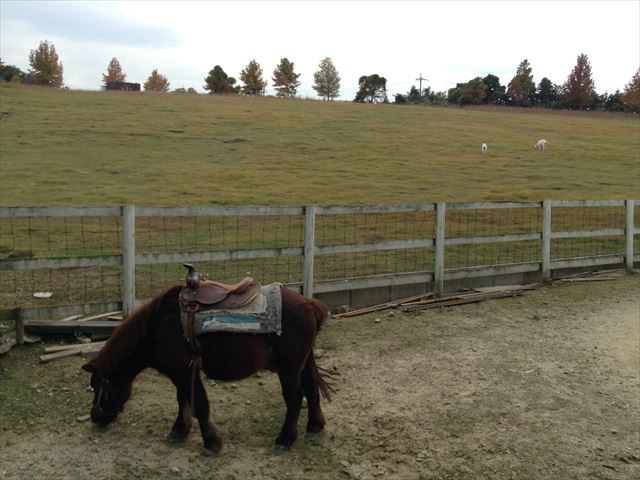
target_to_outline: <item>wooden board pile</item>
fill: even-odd
[[[334,315],[333,318],[346,318],[391,309],[395,309],[399,308],[401,312],[407,312],[430,309],[439,308],[478,302],[490,299],[509,297],[513,297],[521,295],[526,291],[535,289],[537,284],[530,285],[521,285],[481,288],[466,290],[455,294],[437,298],[431,293],[413,296],[386,303]]]
[[[97,353],[104,345],[107,341],[101,341],[99,342],[84,343],[46,347],[45,348],[45,354],[39,356],[40,361],[44,363],[57,359],[80,354]]]
[[[610,270],[606,270],[582,272],[555,279],[554,282],[567,283],[582,282],[603,281],[614,280],[623,276],[628,272],[622,269],[612,269]]]
[[[115,311],[90,316],[78,315],[71,316],[60,320],[28,320],[24,321],[24,329],[29,332],[40,334],[66,334],[81,335],[79,334],[109,335],[118,326],[118,322],[123,319],[120,311]]]
[[[44,363],[61,358],[81,354],[90,354],[97,353],[107,341],[94,341],[86,335],[104,338],[110,336],[113,331],[119,324],[122,319],[122,311],[114,311],[89,316],[83,315],[74,315],[58,320],[24,320],[24,329],[30,333],[68,335],[75,335],[79,343],[44,347],[45,354],[39,356],[40,361]]]

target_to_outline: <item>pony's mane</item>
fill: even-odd
[[[146,303],[136,309],[115,329],[107,342],[97,355],[90,363],[98,367],[104,375],[112,374],[120,368],[124,362],[126,362],[137,349],[145,338],[149,330],[150,319],[157,310],[163,299],[175,291],[176,295],[181,286],[176,285],[160,293]]]

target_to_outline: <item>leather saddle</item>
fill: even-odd
[[[246,277],[235,284],[227,284],[207,279],[197,271],[193,265],[189,264],[182,264],[188,270],[186,276],[186,285],[182,290],[180,294],[180,301],[182,305],[195,311],[201,311],[215,309],[232,309],[241,307],[249,303],[256,297],[260,290],[261,285],[251,277]]]

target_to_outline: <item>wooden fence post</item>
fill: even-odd
[[[625,257],[627,270],[632,271],[634,264],[634,201],[634,199],[626,200],[626,252]]]
[[[122,293],[121,293],[123,313],[123,318],[126,318],[135,309],[135,210],[135,205],[126,205],[122,207]]]
[[[543,218],[541,263],[542,277],[543,281],[549,281],[551,278],[551,200],[543,200]]]
[[[446,203],[436,203],[436,231],[435,244],[434,267],[434,287],[435,295],[438,297],[442,296],[444,292],[444,260],[445,238],[445,221]]]
[[[305,234],[304,251],[303,274],[303,295],[308,298],[313,298],[314,282],[314,261],[315,239],[315,206],[305,206]]]

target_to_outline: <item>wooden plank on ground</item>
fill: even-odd
[[[24,325],[25,330],[33,333],[64,334],[110,334],[115,329],[120,323],[107,320],[96,320],[79,322],[78,320],[74,321],[68,321],[64,322],[51,320],[25,320]]]
[[[431,309],[479,302],[490,299],[519,296],[525,291],[523,290],[510,290],[506,291],[500,291],[483,294],[471,294],[462,296],[449,300],[433,302],[429,301],[412,303],[402,306],[401,309],[403,312],[407,312],[427,309]]]
[[[84,322],[92,320],[96,320],[118,314],[122,313],[119,309],[118,311],[108,312],[94,315],[86,317],[80,318],[76,321],[80,322]]]
[[[47,353],[57,352],[80,347],[87,347],[92,348],[99,347],[101,348],[107,341],[99,341],[101,342],[96,342],[83,344],[79,343],[74,344],[60,345],[45,347],[44,350]]]
[[[41,362],[45,363],[55,359],[60,358],[76,355],[80,353],[81,351],[80,347],[72,349],[68,349],[63,351],[42,355],[39,357]]]
[[[476,292],[485,293],[490,293],[500,291],[521,291],[532,290],[538,287],[541,284],[529,284],[525,285],[507,285],[501,286],[483,287],[479,287],[472,289]]]
[[[51,353],[46,354],[39,357],[40,361],[44,363],[60,358],[62,358],[79,354],[94,353],[99,351],[103,347],[103,342],[95,342],[97,343],[78,345],[74,346],[74,348],[69,348],[57,352]]]
[[[339,314],[333,315],[334,318],[347,318],[351,317],[384,310],[392,308],[396,308],[401,305],[407,303],[432,297],[434,293],[425,293],[416,295],[381,304],[354,310]]]

